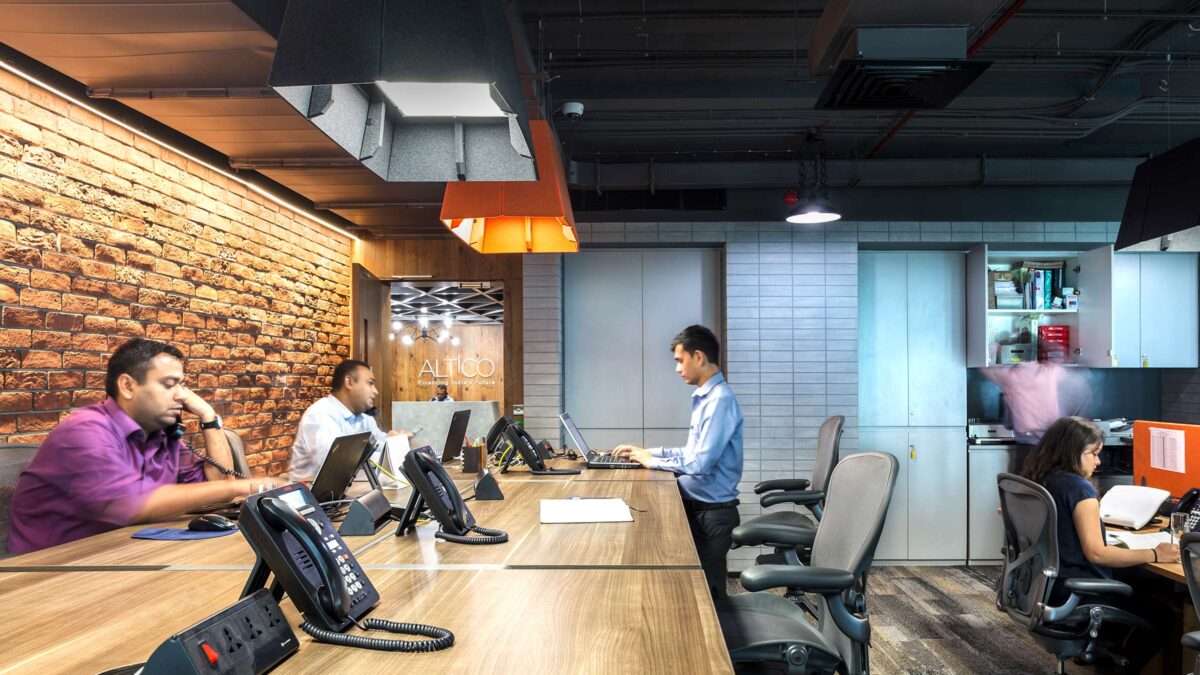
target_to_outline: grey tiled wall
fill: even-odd
[[[577,226],[583,245],[716,244],[725,246],[726,334],[724,369],[745,413],[745,461],[741,495],[743,520],[761,512],[753,484],[771,478],[808,477],[811,473],[819,424],[829,415],[843,414],[847,419],[842,448],[857,449],[857,255],[860,242],[970,243],[1037,242],[1063,243],[1115,241],[1118,222],[896,222],[838,222],[823,226],[795,226],[781,222],[688,223],[582,223]],[[537,437],[558,438],[556,416],[562,405],[561,256],[525,256],[525,388],[526,424]],[[740,570],[752,563],[758,549],[737,549],[730,553],[730,569]]]
[[[1162,421],[1188,424],[1200,424],[1200,369],[1164,369],[1161,374],[1162,406]]]

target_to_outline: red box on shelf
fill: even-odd
[[[1066,361],[1069,353],[1070,335],[1070,326],[1047,325],[1038,327],[1038,361]]]

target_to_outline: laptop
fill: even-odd
[[[467,410],[454,411],[449,427],[441,458],[441,462],[445,464],[461,456],[471,412],[468,408]]]
[[[638,469],[643,468],[641,464],[624,458],[618,458],[609,453],[603,453],[591,450],[574,423],[569,414],[564,412],[559,418],[573,445],[583,454],[588,468],[609,469]]]
[[[321,504],[343,500],[355,476],[374,449],[371,431],[336,438],[311,485],[311,492]],[[344,505],[338,504],[326,508],[327,512],[332,509],[341,510]]]

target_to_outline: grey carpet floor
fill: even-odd
[[[868,584],[868,606],[872,628],[871,670],[878,675],[903,674],[1038,674],[1054,672],[1055,662],[1024,630],[994,607],[994,587],[1000,568],[955,566],[933,567],[878,566],[873,568]],[[1068,663],[1069,673],[1092,673],[1092,669]],[[735,579],[730,581],[729,593],[745,592]]]

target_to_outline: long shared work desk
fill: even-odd
[[[602,672],[733,672],[690,535],[678,491],[671,474],[638,470],[585,471],[577,476],[532,476],[516,470],[498,478],[505,500],[467,502],[481,526],[509,531],[507,544],[468,546],[434,539],[437,523],[420,524],[416,533],[396,538],[394,524],[371,536],[345,538],[382,598],[370,616],[443,626],[455,632],[456,644],[445,651],[419,654],[393,654],[316,643],[297,629],[300,647],[276,672],[347,672],[364,668],[400,667],[413,672],[521,673]],[[130,538],[139,525],[0,561],[0,672],[96,672],[145,660],[165,638],[237,601],[255,557],[241,533],[199,541],[155,541]],[[620,497],[631,507],[635,522],[543,525],[539,522],[540,499]],[[300,624],[299,614],[286,598],[281,604],[293,628]],[[408,490],[389,491],[390,501],[403,507]],[[185,519],[163,525],[184,528]]]

